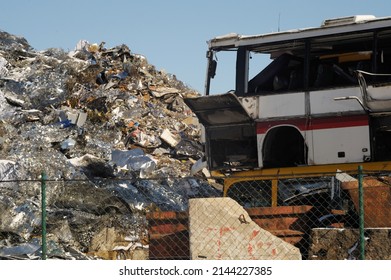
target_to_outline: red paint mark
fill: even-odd
[[[215,231],[218,229],[209,227],[205,229],[207,230],[205,231],[210,232]]]
[[[251,244],[252,242],[260,232],[260,230],[253,230],[253,232],[251,233],[249,242],[247,247],[248,257],[249,255],[251,259],[255,259],[254,252],[254,248],[253,244]],[[259,248],[258,242],[257,244],[256,242],[256,247]]]
[[[224,234],[233,230],[235,230],[235,228],[225,227],[221,227],[220,230],[220,236],[221,238]]]
[[[247,252],[248,250],[248,255],[252,257],[253,257],[253,247],[250,242],[248,245]]]
[[[227,233],[236,230],[236,228],[226,227],[220,227],[219,232],[219,234],[218,238],[216,242],[218,247],[217,255],[217,259],[221,259],[222,257],[222,255],[221,248],[223,244],[222,243],[222,237]]]
[[[250,240],[252,240],[258,235],[260,231],[258,230],[253,230],[253,231],[250,237]]]

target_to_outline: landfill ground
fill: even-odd
[[[46,195],[47,245],[47,258],[70,259],[89,259],[148,258],[148,236],[145,213],[152,210],[167,211],[182,211],[187,209],[188,197],[221,196],[221,191],[209,184],[205,177],[207,170],[197,167],[203,156],[198,120],[184,103],[182,98],[200,95],[173,75],[157,69],[143,55],[133,53],[127,45],[110,47],[102,43],[90,43],[84,40],[75,43],[75,50],[68,52],[54,48],[40,51],[36,50],[22,37],[0,30],[0,259],[37,259],[41,257],[41,205],[42,175],[47,179],[44,183]]]

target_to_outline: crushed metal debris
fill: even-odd
[[[123,258],[143,258],[141,252],[149,247],[145,213],[151,209],[182,211],[187,208],[188,197],[221,195],[205,179],[200,167],[195,174],[193,164],[202,160],[203,154],[200,142],[200,127],[197,119],[182,100],[187,97],[194,97],[199,95],[173,75],[157,69],[147,61],[145,56],[133,53],[126,44],[106,49],[104,42],[97,44],[82,39],[70,53],[54,48],[41,51],[34,50],[24,38],[0,30],[0,259],[35,259],[41,257],[39,238],[41,232],[40,199],[40,173],[45,170],[48,178],[47,192],[48,255],[52,258],[66,259]]]

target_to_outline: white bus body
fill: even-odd
[[[242,36],[235,34],[215,38],[209,41],[209,48],[207,53],[208,65],[205,96],[184,100],[198,117],[205,128],[205,150],[210,170],[259,168],[363,162],[391,160],[391,76],[387,74],[391,72],[391,18],[376,18],[372,16],[356,16],[323,21],[322,27],[301,29],[260,35]],[[236,54],[235,77],[235,90],[224,94],[210,94],[212,79],[219,74],[215,56],[220,52],[229,52]],[[271,62],[261,72],[251,75],[258,66],[250,63],[252,58],[260,54],[270,56]]]

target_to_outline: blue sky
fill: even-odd
[[[175,75],[182,81],[202,93],[204,89],[206,62],[205,53],[207,49],[207,41],[213,37],[233,32],[247,35],[265,33],[274,31],[319,26],[324,19],[361,14],[370,14],[378,17],[391,16],[391,1],[337,0],[318,1],[312,0],[281,0],[277,1],[249,0],[205,0],[187,1],[173,0],[159,1],[155,0],[143,1],[118,0],[114,1],[103,0],[87,1],[26,0],[10,1],[0,0],[0,29],[19,36],[25,37],[34,49],[39,50],[56,47],[72,51],[79,40],[84,39],[92,43],[106,42],[106,47],[113,47],[124,43],[134,52],[146,56],[150,64]]]

